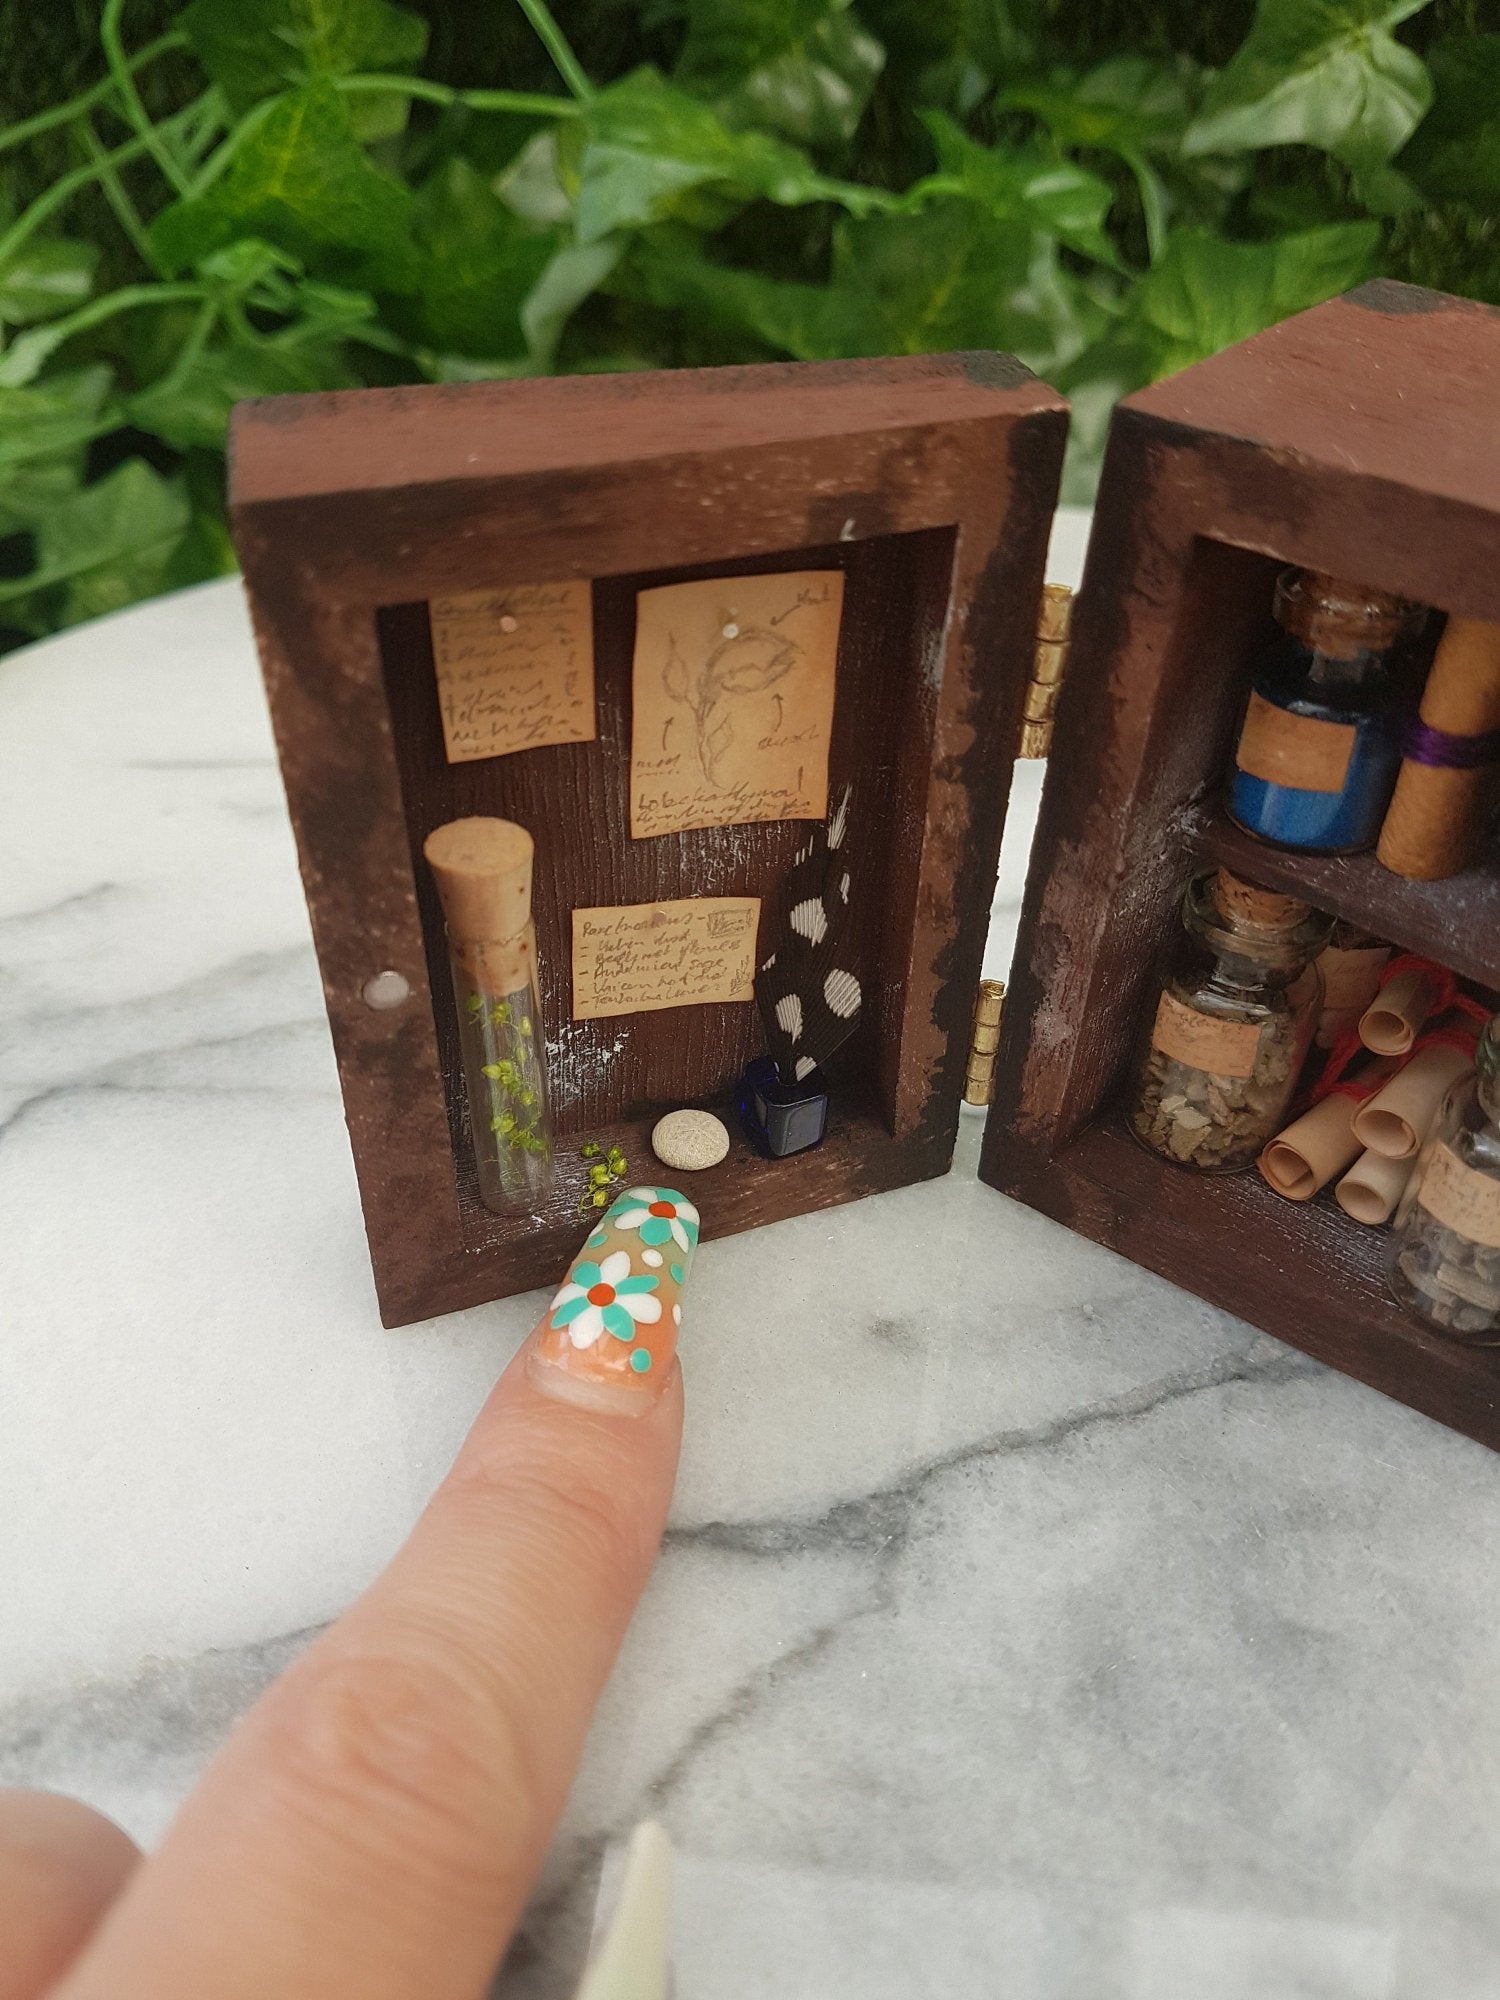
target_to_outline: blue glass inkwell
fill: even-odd
[[[821,1066],[857,1027],[862,999],[859,981],[846,967],[845,925],[851,876],[843,853],[850,793],[847,786],[836,810],[796,854],[783,886],[780,914],[771,952],[761,963],[753,982],[769,1053],[751,1059],[740,1077],[736,1098],[741,1124],[751,1145],[766,1158],[783,1158],[819,1144],[827,1130],[829,1087]]]
[[[779,1158],[817,1145],[827,1132],[828,1090],[821,1071],[815,1067],[800,1083],[783,1084],[771,1059],[762,1055],[749,1061],[740,1079],[737,1102],[742,1127],[749,1141],[764,1157]]]
[[[1277,582],[1274,612],[1283,634],[1257,667],[1237,746],[1228,799],[1229,814],[1242,828],[1267,842],[1311,852],[1341,855],[1374,846],[1400,767],[1403,728],[1413,700],[1399,653],[1424,614],[1400,598],[1320,573],[1288,569]]]

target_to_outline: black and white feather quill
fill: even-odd
[[[770,1056],[782,1084],[792,1086],[803,1081],[847,1039],[857,1025],[862,997],[859,981],[849,968],[845,943],[851,877],[844,854],[851,789],[847,785],[835,810],[796,854],[785,881],[773,947],[756,974],[755,987]]]

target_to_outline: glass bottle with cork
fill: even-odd
[[[1491,1018],[1479,1040],[1475,1067],[1451,1086],[1404,1197],[1392,1250],[1390,1284],[1398,1303],[1439,1333],[1475,1345],[1500,1345],[1500,1018]]]
[[[468,1103],[471,1140],[481,1198],[492,1211],[505,1212],[538,1202],[550,1182],[553,1149],[531,901],[534,842],[524,827],[498,818],[472,817],[443,824],[428,835],[423,848],[443,906]]]
[[[1332,920],[1295,899],[1259,888],[1223,869],[1193,879],[1184,896],[1181,931],[1175,937],[1147,1008],[1127,1096],[1129,1130],[1143,1145],[1176,1164],[1207,1174],[1248,1169],[1283,1123],[1321,1010],[1322,982],[1314,961],[1327,940]]]
[[[1245,830],[1269,842],[1305,851],[1336,854],[1357,852],[1375,845],[1399,769],[1403,723],[1413,697],[1403,668],[1402,649],[1425,614],[1401,598],[1319,572],[1287,570],[1278,580],[1273,610],[1282,635],[1257,666],[1235,754],[1228,800],[1230,814]]]

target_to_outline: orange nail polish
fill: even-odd
[[[627,1412],[642,1410],[654,1401],[671,1370],[681,1318],[680,1298],[699,1238],[699,1211],[684,1196],[668,1188],[637,1187],[618,1197],[589,1236],[533,1340],[527,1368],[538,1387],[585,1406]]]

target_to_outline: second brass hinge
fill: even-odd
[[[1018,756],[1025,758],[1042,758],[1049,755],[1057,700],[1066,665],[1073,594],[1067,586],[1048,584],[1044,588],[1032,674],[1026,692]]]
[[[963,1098],[969,1104],[982,1107],[989,1104],[993,1093],[994,1071],[1006,989],[1005,982],[997,980],[981,980],[974,1017]]]

